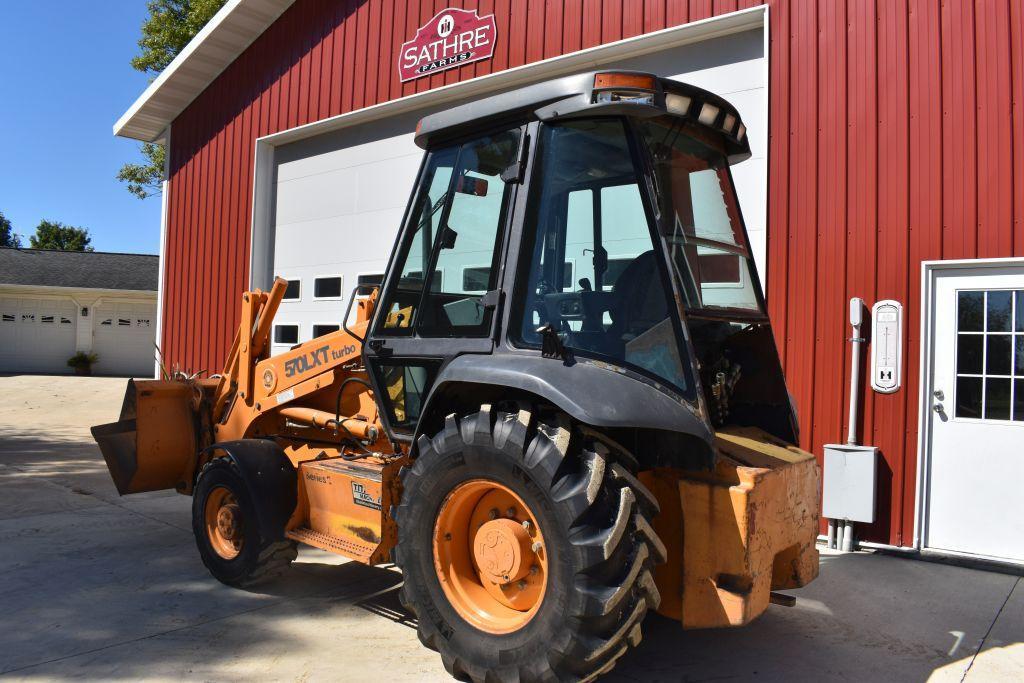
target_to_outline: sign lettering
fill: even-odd
[[[497,36],[494,14],[478,17],[476,10],[448,9],[439,13],[418,30],[415,37],[401,46],[398,64],[400,79],[404,82],[452,68],[492,57]]]

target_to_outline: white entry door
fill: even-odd
[[[986,267],[959,267],[935,270],[933,283],[934,349],[930,402],[931,413],[924,545],[929,548],[1024,563],[1024,515],[1020,515],[1021,483],[1024,473],[1024,266],[1000,264]]]

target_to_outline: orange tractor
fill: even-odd
[[[300,542],[374,566],[394,562],[404,573],[401,601],[417,619],[420,638],[455,676],[480,681],[580,680],[597,677],[640,640],[643,617],[651,609],[693,628],[743,625],[785,598],[772,591],[802,586],[818,574],[818,468],[812,455],[797,449],[797,430],[729,169],[751,155],[744,126],[734,106],[707,91],[642,72],[598,72],[561,78],[481,100],[423,118],[414,139],[427,151],[383,283],[354,290],[341,329],[271,357],[269,335],[286,283],[244,294],[238,332],[222,372],[206,380],[182,375],[129,384],[119,421],[93,430],[120,494],[173,488],[193,498],[193,526],[200,556],[213,575],[225,584],[244,585],[272,576],[294,559]]]

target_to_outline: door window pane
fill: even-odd
[[[1009,331],[1011,328],[1012,292],[1006,291],[989,291],[987,294],[987,306],[986,331]]]
[[[958,331],[962,332],[969,331],[982,331],[984,320],[984,292],[964,292],[958,292]]]
[[[982,402],[982,377],[958,377],[956,383],[956,406],[955,413],[956,417],[969,418],[980,418]]]
[[[1024,334],[1020,330],[1024,315],[1024,292],[1007,290],[957,291],[956,404],[956,416],[992,420],[1024,420],[1024,414],[1018,414],[1016,407],[1024,400],[1024,396],[1019,393],[1024,375]]]
[[[408,218],[407,233],[395,266],[398,276],[388,292],[383,308],[386,312],[381,332],[393,334],[411,334],[414,314],[423,293],[425,265],[429,262],[434,241],[447,197],[453,169],[458,153],[458,147],[449,147],[430,153],[421,183]]]
[[[986,375],[1011,375],[1011,336],[1002,334],[986,335]]]
[[[606,358],[653,375],[685,391],[688,387],[676,332],[656,245],[637,181],[632,156],[621,121],[610,119],[580,121],[542,128],[537,169],[531,181],[536,193],[530,198],[530,212],[524,223],[523,257],[529,269],[516,291],[516,312],[520,317],[518,336],[525,344],[541,345],[540,328],[550,326],[569,349]]]
[[[958,334],[956,373],[961,374],[983,374],[983,345],[984,339],[983,335],[971,334]]]
[[[1014,382],[1014,400],[1013,419],[1019,421],[1024,421],[1024,380],[1020,379],[1016,379]]]
[[[1018,332],[1024,332],[1024,290],[1018,290],[1014,293],[1015,303],[1015,322],[1014,329]]]
[[[493,309],[484,309],[480,302],[483,293],[497,288],[500,237],[512,185],[503,181],[501,175],[515,160],[518,153],[520,131],[516,130],[479,138],[461,145],[454,178],[447,200],[449,204],[436,237],[431,256],[436,271],[448,272],[456,276],[446,278],[440,286],[429,284],[419,322],[419,332],[426,336],[485,336],[489,329]],[[468,266],[472,267],[469,279],[457,276]]]
[[[426,397],[437,371],[437,363],[380,363],[378,377],[385,390],[386,396],[385,400],[393,425],[403,430],[414,428],[419,419],[423,402]]]
[[[985,418],[989,419],[1010,420],[1011,380],[1003,378],[985,378]]]

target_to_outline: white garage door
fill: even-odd
[[[423,153],[412,141],[416,120],[432,110],[421,110],[283,145],[276,150],[272,234],[255,237],[272,243],[272,272],[254,276],[260,284],[276,274],[291,281],[290,294],[277,315],[273,351],[277,353],[337,326],[358,276],[384,271]],[[753,157],[732,169],[759,271],[764,273],[766,211],[767,90],[762,31],[758,29],[629,59],[601,66],[650,71],[703,87],[725,97],[737,107],[748,129]],[[445,273],[443,277],[465,278],[465,273]],[[340,292],[342,296],[319,296]]]
[[[11,372],[67,373],[72,371],[65,363],[75,353],[76,307],[71,300],[25,297],[0,297],[0,371]]]
[[[96,307],[94,323],[94,352],[100,357],[94,369],[97,374],[148,377],[153,376],[155,350],[156,303],[106,303]]]

